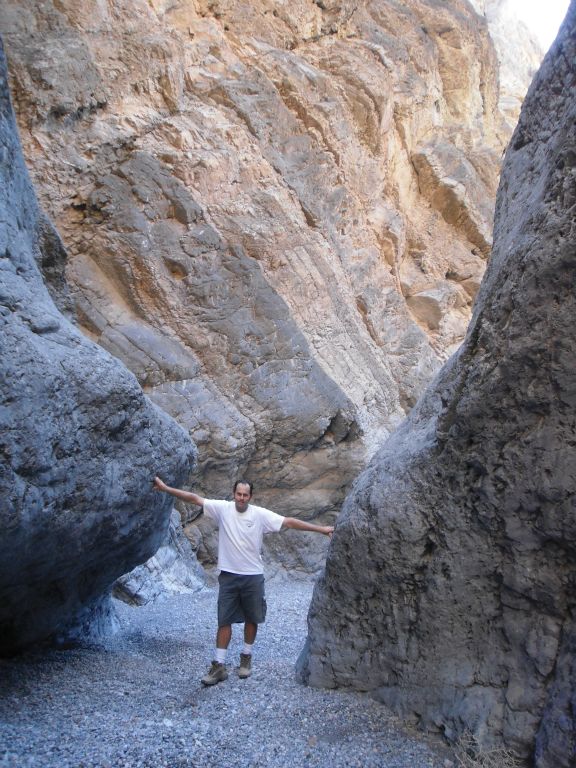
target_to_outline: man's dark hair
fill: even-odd
[[[238,480],[234,483],[233,492],[237,491],[236,490],[238,485],[243,484],[241,485],[246,485],[249,487],[250,495],[251,497],[253,494],[253,487],[252,483],[246,480],[240,479],[242,480]]]

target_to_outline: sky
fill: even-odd
[[[569,0],[510,0],[510,5],[515,8],[517,14],[524,22],[537,38],[545,51],[549,48],[555,38],[569,5]]]

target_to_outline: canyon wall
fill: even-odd
[[[455,739],[470,731],[482,747],[504,745],[533,760],[537,768],[567,768],[576,764],[575,674],[576,489],[575,286],[576,264],[576,2],[572,2],[565,24],[530,89],[505,159],[497,201],[492,255],[465,342],[443,369],[409,416],[361,474],[346,501],[331,544],[324,578],[317,585],[309,615],[309,638],[298,665],[301,679],[316,686],[347,686],[370,692],[408,719]]]
[[[181,483],[191,472],[195,455],[194,447],[185,431],[146,398],[132,373],[94,342],[82,335],[69,319],[71,304],[63,275],[65,251],[55,230],[38,206],[23,159],[8,92],[6,62],[0,45],[0,527],[0,654],[11,653],[40,640],[57,637],[63,640],[97,633],[110,623],[109,593],[116,578],[150,557],[165,539],[172,502],[152,490],[151,480],[157,471]]]
[[[461,343],[491,246],[492,216],[500,159],[510,131],[500,110],[496,54],[485,23],[466,1],[413,0],[209,2],[194,0],[100,2],[3,0],[0,21],[8,53],[15,104],[26,157],[42,203],[57,226],[69,254],[65,277],[81,330],[132,370],[150,398],[178,420],[199,446],[198,467],[188,480],[205,495],[222,496],[239,473],[254,479],[258,503],[307,518],[335,515],[352,478],[409,410],[440,364]]]

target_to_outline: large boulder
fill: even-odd
[[[5,57],[0,49],[0,367],[0,653],[9,653],[41,639],[89,630],[92,619],[105,620],[107,595],[115,579],[151,556],[166,538],[172,501],[152,490],[151,480],[156,472],[177,483],[183,482],[192,469],[196,450],[184,430],[145,397],[133,374],[95,343],[86,338],[60,309],[69,312],[70,302],[63,273],[65,253],[58,236],[38,206],[22,156],[8,90]]]
[[[546,58],[526,98],[518,125],[506,155],[497,202],[492,256],[464,345],[443,369],[408,418],[359,477],[345,503],[329,553],[325,574],[315,591],[309,617],[309,637],[298,666],[301,679],[318,686],[347,686],[368,691],[400,713],[455,740],[470,731],[481,746],[503,745],[524,756],[534,755],[538,768],[572,767],[576,760],[575,670],[576,488],[576,388],[573,381],[576,358],[575,226],[576,194],[576,5],[573,1],[558,39]]]

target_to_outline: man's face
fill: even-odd
[[[239,513],[245,512],[248,506],[251,496],[249,486],[246,484],[238,484],[234,493],[234,497],[236,509]]]

